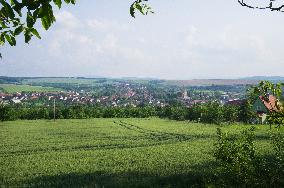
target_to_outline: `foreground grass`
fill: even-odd
[[[168,187],[207,186],[214,180],[216,165],[213,155],[214,144],[216,137],[216,126],[164,120],[155,119],[101,119],[79,120],[59,120],[55,122],[43,120],[31,121],[0,122],[0,186],[57,187]],[[271,145],[268,141],[269,135],[269,128],[264,126],[257,126],[256,132],[257,138],[256,145],[261,156],[272,151]],[[237,133],[249,126],[234,125],[223,127],[225,131]]]

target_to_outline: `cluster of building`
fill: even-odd
[[[207,93],[201,92],[198,94],[188,94],[187,90],[184,90],[181,98],[186,106],[190,107],[197,104],[203,104],[207,103],[211,101],[216,101],[223,105],[228,104],[239,105],[243,103],[245,101],[242,99],[242,95],[241,93],[227,92],[222,92],[222,93],[217,95],[213,93]]]
[[[55,92],[19,92],[11,94],[5,93],[0,93],[0,104],[11,104],[32,103],[40,102],[43,104],[49,105],[55,101],[60,102],[66,105],[71,104],[97,104],[116,107],[119,106],[131,106],[135,107],[143,105],[159,106],[163,107],[169,105],[165,100],[153,97],[153,93],[145,86],[137,87],[132,87],[128,84],[124,84],[123,87],[117,87],[117,91],[108,95],[96,95],[90,92],[81,91]],[[187,106],[191,107],[196,104],[203,104],[209,102],[213,100],[217,101],[221,104],[237,105],[239,106],[243,104],[245,100],[239,98],[240,94],[238,93],[231,93],[225,92],[217,96],[211,93],[207,94],[202,93],[198,94],[189,94],[185,89],[176,99]],[[266,120],[267,115],[271,112],[279,110],[279,105],[281,105],[274,96],[270,95],[264,97],[261,96],[257,98],[253,105],[253,109],[259,117],[259,121],[263,124]]]
[[[48,105],[55,100],[64,104],[98,104],[108,106],[131,106],[135,107],[148,105],[153,106],[159,106],[163,107],[169,105],[172,100],[178,101],[190,107],[196,104],[202,104],[213,100],[218,101],[222,104],[239,102],[239,93],[228,93],[217,94],[213,92],[192,92],[188,95],[187,89],[181,92],[181,88],[157,88],[141,84],[117,83],[118,84],[106,85],[108,84],[103,85],[99,88],[92,90],[79,90],[79,88],[63,92],[20,92],[12,94],[4,93],[0,93],[0,104],[13,104],[28,103],[30,102],[35,103],[39,102]]]
[[[94,94],[89,92],[85,92],[82,90],[79,92],[74,91],[64,92],[19,92],[11,94],[7,93],[0,93],[0,104],[15,104],[34,103],[41,102],[39,103],[49,105],[54,102],[54,100],[58,103],[62,103],[66,105],[75,104],[94,104],[92,105],[98,104],[108,106],[115,106],[113,107],[122,106],[131,106],[136,107],[142,104],[152,105],[159,106],[164,106],[166,105],[159,100],[155,99],[147,92],[142,94],[135,91],[131,89],[126,90],[126,91],[113,94],[109,95],[104,95],[98,96]]]
[[[18,92],[16,93],[11,94],[7,93],[0,93],[0,104],[16,104],[21,103],[25,101],[31,100],[35,100],[44,95],[43,93],[22,93]]]

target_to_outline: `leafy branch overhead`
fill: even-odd
[[[56,20],[55,19],[53,8],[56,7],[61,8],[63,3],[70,4],[75,4],[77,0],[8,0],[0,0],[0,6],[1,4],[0,13],[0,45],[4,45],[7,41],[11,46],[16,46],[16,37],[23,33],[26,44],[30,41],[33,36],[36,36],[37,38],[41,38],[39,33],[35,27],[35,24],[39,21],[42,25],[45,30],[48,30],[51,26]],[[146,15],[153,12],[149,6],[145,2],[148,0],[137,0],[130,6],[130,13],[132,17],[135,17],[136,11],[140,12],[141,14]]]
[[[38,20],[40,20],[44,29],[48,30],[53,23],[55,22],[55,18],[53,10],[53,5],[58,6],[56,7],[61,8],[62,4],[62,0],[21,0],[23,1],[15,0],[10,0],[9,3],[5,0],[0,0],[0,3],[2,6],[0,10],[0,42],[2,46],[6,41],[12,46],[16,46],[16,37],[22,33],[24,34],[25,42],[28,43],[34,35],[35,37],[41,38],[38,32],[34,27]],[[64,0],[65,3],[70,4],[70,3],[75,4],[75,0]]]
[[[61,8],[63,3],[68,4],[75,4],[77,0],[0,0],[0,46],[5,44],[7,42],[12,46],[16,46],[16,37],[23,33],[26,44],[30,41],[33,36],[36,36],[37,38],[41,38],[39,33],[35,27],[35,24],[40,21],[44,29],[48,30],[55,21],[55,18],[53,8],[56,7]],[[135,0],[130,7],[130,15],[135,18],[136,13],[139,13],[143,15],[146,15],[154,12],[148,4],[148,0]],[[284,5],[275,5],[276,0],[269,0],[270,4],[265,7],[252,6],[245,2],[245,0],[238,0],[239,4],[245,7],[256,9],[269,9],[272,11],[279,11],[284,12]]]
[[[130,7],[130,15],[135,18],[136,11],[138,11],[143,15],[148,15],[150,13],[154,13],[154,12],[150,6],[145,3],[149,0],[136,0]]]
[[[244,0],[238,0],[239,4],[245,7],[253,9],[262,9],[260,10],[267,9],[273,11],[275,11],[284,12],[284,5],[282,4],[279,5],[279,2],[277,5],[277,0],[269,0],[268,4],[266,5],[268,6],[262,6],[264,7],[253,5],[248,3]]]

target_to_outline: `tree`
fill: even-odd
[[[223,111],[224,121],[231,124],[232,123],[237,122],[239,113],[239,106],[235,105],[224,105],[223,107]]]
[[[277,4],[277,0],[269,0],[267,4],[267,6],[261,7],[256,5],[252,5],[245,2],[247,1],[244,0],[238,0],[239,4],[245,7],[253,9],[258,9],[262,10],[267,9],[273,11],[275,11],[284,12],[284,5],[282,4],[278,5],[280,4]]]
[[[239,115],[239,121],[240,121],[247,124],[252,123],[255,118],[257,117],[255,112],[253,111],[251,102],[248,100],[246,100],[240,107],[239,113],[238,117]]]
[[[273,111],[277,111],[281,110],[280,99],[282,95],[282,87],[284,87],[284,83],[277,83],[275,84],[271,82],[267,81],[261,81],[258,85],[258,86],[253,87],[251,91],[252,91],[251,94],[255,96],[262,96],[264,99],[265,100],[269,102],[269,95],[272,95],[276,97],[276,110],[272,109]]]
[[[270,113],[267,120],[271,128],[271,124],[276,124],[279,129],[281,125],[284,125],[284,111],[282,106],[280,102],[280,98],[282,97],[282,93],[284,85],[284,83],[277,83],[275,84],[271,82],[267,81],[262,81],[258,84],[259,85],[252,88],[252,94],[258,96],[262,96],[267,102],[271,103],[270,98],[269,100],[269,95],[272,95],[276,97],[276,99],[275,103],[276,109],[271,109]]]
[[[61,8],[63,3],[68,4],[75,4],[76,0],[9,0],[0,0],[0,6],[1,4],[0,13],[0,46],[4,45],[7,41],[11,46],[16,46],[16,37],[23,33],[26,44],[30,41],[33,36],[35,36],[40,39],[40,35],[36,29],[35,26],[38,21],[40,21],[44,29],[47,31],[56,20],[54,14],[53,8],[56,7]],[[153,13],[152,9],[145,3],[149,0],[135,0],[130,7],[130,15],[135,18],[136,12],[140,12],[141,14],[146,15],[149,13]],[[0,53],[0,58],[2,57]]]
[[[4,105],[0,105],[0,121],[7,121],[16,120],[17,118],[17,114],[15,112],[14,108],[10,107],[12,106]]]
[[[221,124],[224,120],[224,115],[222,106],[218,103],[218,102],[214,101],[203,105],[203,110],[201,116],[201,122],[205,123],[214,124]]]

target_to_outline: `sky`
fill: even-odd
[[[108,77],[118,78],[127,77],[171,79],[237,78],[252,76],[284,76],[284,56],[283,52],[284,46],[284,13],[248,9],[239,5],[237,0],[150,0],[150,4],[156,13],[145,17],[139,15],[134,19],[129,14],[129,7],[133,0],[78,0],[76,5],[65,5],[61,10],[55,9],[56,22],[49,31],[45,31],[38,26],[42,39],[40,40],[35,38],[28,44],[23,43],[23,36],[18,38],[16,47],[5,46],[0,48],[3,58],[0,62],[0,75],[5,76],[63,76]]]

